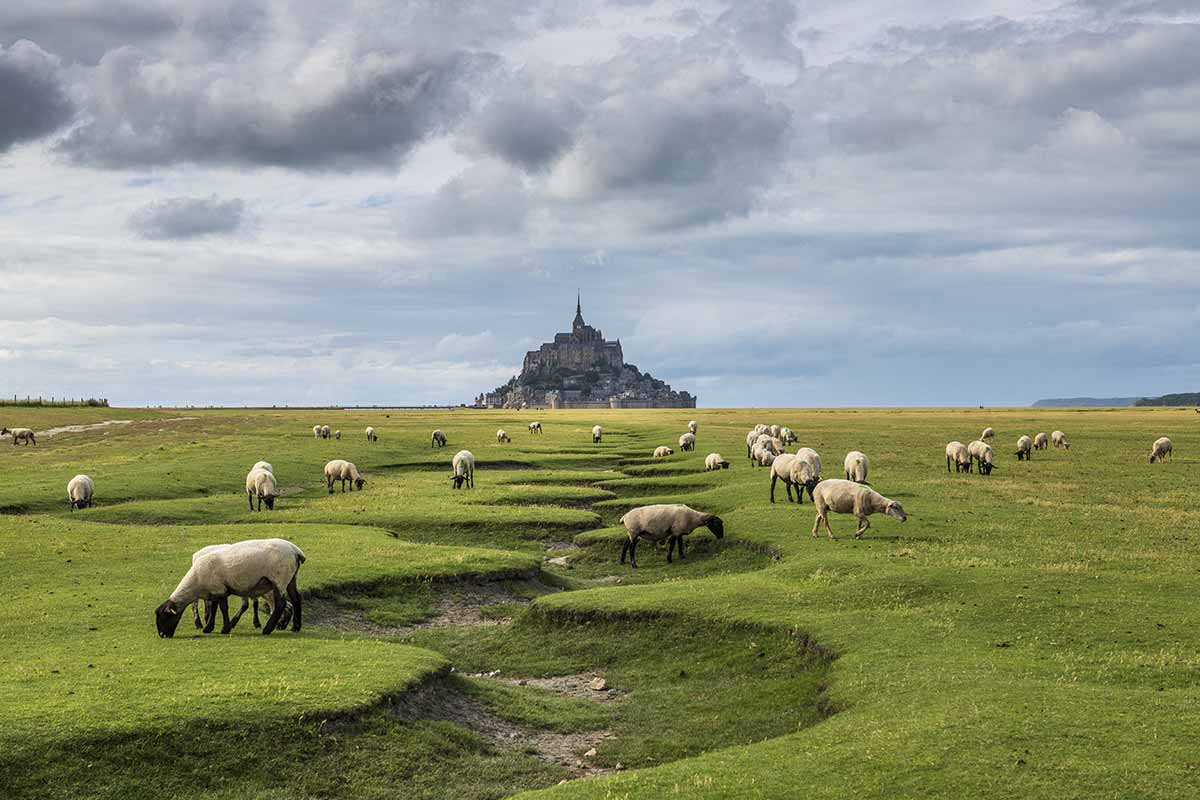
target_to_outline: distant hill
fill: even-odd
[[[1033,403],[1033,407],[1124,407],[1145,404],[1152,404],[1161,405],[1161,403],[1148,403],[1145,398],[1129,397],[1104,398],[1084,397],[1075,397],[1073,398],[1058,398],[1042,399]]]
[[[1151,398],[1140,398],[1132,405],[1141,406],[1200,406],[1200,392],[1168,394],[1159,397]]]

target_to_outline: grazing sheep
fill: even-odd
[[[753,449],[759,435],[759,431],[753,430],[747,434],[746,438],[747,458],[753,461]]]
[[[88,475],[80,474],[72,478],[67,485],[67,492],[71,510],[87,508],[93,504],[94,490],[94,482]]]
[[[869,461],[866,455],[859,451],[851,451],[846,456],[844,460],[844,468],[846,479],[857,483],[869,485],[867,480]]]
[[[769,433],[770,427],[769,425],[761,424],[762,423],[754,425],[753,431],[756,435],[760,435],[764,433]]]
[[[529,423],[528,428],[530,434],[542,434],[542,426],[540,421],[536,421]]]
[[[680,559],[684,558],[684,537],[700,527],[706,527],[720,540],[724,535],[723,521],[714,514],[700,512],[681,504],[660,504],[636,508],[626,513],[620,520],[627,530],[627,539],[622,548],[620,562],[624,564],[627,553],[632,568],[636,568],[636,545],[640,538],[656,543],[668,540],[667,562],[671,563],[673,549],[678,546]]]
[[[269,462],[263,461],[258,461],[251,467],[251,471],[259,469],[263,469],[269,472],[273,473],[273,466]]]
[[[1023,435],[1017,440],[1016,451],[1017,460],[1031,460],[1031,456],[1033,448],[1033,440],[1027,435]]]
[[[35,435],[33,430],[26,428],[16,428],[10,429],[6,427],[0,429],[0,436],[7,434],[11,434],[12,440],[14,446],[19,442],[23,442],[26,446],[31,443],[36,445]]]
[[[208,607],[204,616],[207,624],[201,622],[200,604],[205,601],[198,599],[192,603],[194,624],[196,629],[203,629],[203,633],[211,633],[215,622],[215,614],[218,604],[214,602],[208,602]],[[247,608],[251,600],[253,601],[253,625],[257,629],[262,627],[260,619],[260,597],[248,598],[242,597],[242,606],[232,623],[228,623],[230,630],[235,625]],[[196,563],[197,559],[215,551],[232,546],[227,544],[208,545],[193,553],[192,564]],[[278,626],[286,628],[291,618],[292,611],[285,599],[283,612]],[[266,604],[268,614],[272,611],[268,600]]]
[[[361,475],[353,463],[340,459],[328,461],[324,469],[324,475],[328,488],[328,493],[334,493],[333,485],[335,481],[340,481],[343,494],[346,490],[346,483],[350,482],[350,491],[358,490],[362,492],[365,481],[365,476]]]
[[[769,430],[770,434],[773,438],[779,438],[783,428],[779,425],[774,424],[769,426]]]
[[[674,454],[674,450],[667,446],[659,446],[654,450],[652,454],[654,458],[663,458]]]
[[[791,476],[791,466],[797,456],[791,454],[781,454],[776,456],[770,465],[771,471],[771,480],[769,496],[770,502],[774,503],[775,490],[777,481],[782,480],[785,486],[788,502],[794,502],[792,495],[792,487],[795,485]],[[797,488],[797,493],[803,490]]]
[[[986,427],[983,431],[980,438],[981,441],[986,441],[995,438],[995,433],[993,427]]]
[[[953,461],[956,473],[967,472],[971,472],[972,464],[972,458],[967,446],[958,441],[953,441],[947,444],[945,452],[947,471],[950,471],[951,464]]]
[[[1070,444],[1067,440],[1064,433],[1060,430],[1056,430],[1051,433],[1050,438],[1054,447],[1069,450],[1070,448]]]
[[[1046,450],[1048,447],[1048,435],[1044,432],[1038,432],[1033,439],[1033,448],[1036,450]]]
[[[828,522],[828,512],[854,514],[858,520],[859,524],[854,537],[859,540],[870,525],[868,516],[878,513],[884,513],[903,522],[907,521],[907,515],[899,502],[887,498],[870,488],[852,481],[835,479],[821,482],[817,485],[813,499],[817,512],[812,531],[813,538],[818,536],[819,525],[823,523],[828,535],[831,540],[835,538]]]
[[[994,467],[994,453],[993,448],[980,440],[975,440],[968,445],[968,452],[974,461],[978,475],[990,475]]]
[[[269,510],[273,510],[275,500],[279,493],[275,477],[271,471],[259,468],[251,470],[246,477],[245,486],[251,512],[255,510],[255,499],[259,500],[257,510],[261,511],[264,500]]]
[[[602,441],[603,427],[597,424],[592,429],[592,435],[593,443],[599,443]]]
[[[314,425],[312,429],[313,430],[314,438],[320,439],[322,432],[322,425]]]
[[[340,430],[335,430],[334,435],[335,440],[341,441],[340,440],[342,435]]]
[[[780,438],[786,446],[794,443],[799,440],[797,436],[789,427],[782,427],[780,433]]]
[[[681,452],[687,452],[694,451],[695,447],[695,435],[689,432],[680,436],[678,442]]]
[[[775,446],[774,441],[769,435],[760,435],[751,448],[751,456],[752,464],[756,464],[761,466],[768,465],[773,462],[773,457],[779,454],[780,449]],[[764,459],[767,455],[772,456],[771,460]]]
[[[1168,437],[1161,437],[1153,442],[1153,445],[1149,463],[1154,464],[1156,460],[1161,464],[1169,457],[1173,458],[1173,443]]]
[[[696,420],[692,420],[687,423],[687,427],[688,431],[694,435],[697,433],[698,427]]]
[[[321,428],[321,438],[326,440],[330,438],[331,434],[331,428],[327,425],[322,425]]]
[[[440,429],[435,429],[431,435],[431,448],[435,446],[439,447],[443,447],[447,444],[445,433]]]
[[[496,433],[496,438],[498,443],[511,443],[511,438],[504,429],[499,429]]]
[[[452,458],[452,468],[453,472],[451,478],[454,484],[453,489],[459,489],[465,484],[467,488],[474,489],[475,458],[469,450],[461,450]]]
[[[803,489],[807,488],[811,498],[814,490],[820,481],[820,475],[822,464],[819,454],[811,448],[801,447],[790,465],[790,478],[793,484],[797,486],[797,502],[803,504]]]
[[[755,463],[757,466],[768,467],[772,466],[777,457],[776,453],[767,449],[759,448],[755,452]]]
[[[376,430],[372,427],[368,426],[366,429],[366,437],[368,442],[375,442],[379,439]]]
[[[705,471],[713,471],[723,469],[728,469],[730,465],[728,461],[724,460],[719,453],[714,452],[706,456],[705,461]]]
[[[215,549],[194,559],[190,568],[168,599],[155,610],[156,625],[160,638],[172,638],[185,609],[200,598],[217,604],[224,619],[222,633],[228,634],[241,616],[229,619],[227,597],[232,594],[248,599],[271,593],[272,613],[263,629],[263,634],[268,635],[274,631],[283,613],[285,593],[293,608],[292,631],[300,631],[302,602],[296,584],[299,567],[305,560],[304,554],[296,545],[281,539],[259,539],[240,542]]]

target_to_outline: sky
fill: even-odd
[[[99,396],[121,405],[431,404],[468,402],[518,372],[525,351],[569,328],[578,289],[587,321],[622,342],[627,361],[699,397],[701,406],[1019,405],[1055,396],[1138,396],[1200,390],[1200,6],[1198,0],[741,0],[734,2],[531,0],[4,0],[0,19],[0,395]]]

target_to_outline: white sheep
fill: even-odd
[[[1070,449],[1070,444],[1067,440],[1064,433],[1060,430],[1056,430],[1051,433],[1050,437],[1051,441],[1055,448]]]
[[[335,430],[334,435],[335,440],[341,441],[340,440],[342,435],[340,430]]]
[[[627,530],[627,538],[622,547],[620,563],[624,564],[627,553],[632,567],[636,568],[636,548],[638,539],[645,539],[656,544],[664,539],[668,540],[667,562],[671,564],[673,548],[678,545],[680,558],[684,558],[684,548],[683,537],[700,527],[706,527],[720,540],[724,535],[723,521],[716,515],[697,511],[683,504],[660,504],[635,508],[625,514],[620,520]]]
[[[533,433],[542,434],[542,426],[540,421],[535,421],[528,424],[529,434],[535,434]]]
[[[995,438],[995,433],[993,427],[986,427],[983,431],[981,435],[980,440],[985,441]]]
[[[793,503],[792,491],[793,483],[791,475],[791,466],[796,457],[792,454],[780,454],[775,457],[771,464],[771,479],[769,497],[771,503],[775,503],[775,490],[777,481],[782,480],[785,486],[788,501]]]
[[[773,438],[779,438],[782,431],[782,426],[775,424],[769,425],[769,432]]]
[[[601,443],[603,433],[603,429],[601,425],[598,424],[592,427],[592,435],[593,443]]]
[[[863,453],[859,451],[852,451],[846,454],[844,461],[844,470],[846,479],[857,483],[869,485],[867,479],[869,463],[868,457]]]
[[[951,441],[945,448],[947,470],[949,473],[952,462],[954,465],[956,473],[963,472],[971,472],[972,464],[972,458],[967,446],[959,441]]]
[[[331,435],[331,428],[327,425],[322,425],[321,428],[321,438],[325,439],[329,439]]]
[[[1044,432],[1038,432],[1033,439],[1033,446],[1035,450],[1046,450],[1048,447],[1048,435]]]
[[[765,432],[769,432],[770,426],[761,423],[754,426],[753,431],[757,436]]]
[[[755,451],[755,459],[754,463],[758,466],[764,467],[768,467],[772,466],[777,457],[776,453],[770,450],[763,448],[757,448]]]
[[[444,432],[440,429],[436,429],[432,431],[431,438],[431,448],[435,446],[440,447],[444,447],[447,442]]]
[[[1016,455],[1019,460],[1031,460],[1033,445],[1033,440],[1027,435],[1023,435],[1017,440],[1016,449]]]
[[[674,450],[668,446],[659,446],[653,451],[652,458],[663,458],[674,454]]]
[[[369,426],[365,430],[367,441],[370,442],[375,442],[379,439],[376,431],[373,427]]]
[[[496,433],[496,438],[498,443],[511,443],[511,438],[504,429],[499,429]]]
[[[452,474],[453,488],[458,489],[465,485],[470,489],[474,488],[475,457],[469,450],[461,450],[452,458]]]
[[[728,461],[724,460],[719,453],[714,452],[707,455],[705,459],[705,471],[713,471],[723,469],[728,469],[730,465]]]
[[[313,426],[312,431],[313,429],[314,438],[320,439],[322,432],[322,426],[318,424]]]
[[[259,468],[250,470],[246,477],[245,487],[251,512],[255,510],[255,499],[259,500],[257,510],[261,511],[264,500],[269,510],[273,510],[275,500],[279,493],[275,477],[271,471]]]
[[[195,558],[189,570],[165,602],[155,610],[156,626],[160,637],[169,638],[173,636],[186,608],[198,599],[217,603],[224,619],[222,633],[229,633],[241,615],[229,620],[227,599],[230,594],[248,598],[272,594],[272,613],[263,629],[263,634],[268,635],[274,631],[283,613],[285,593],[293,608],[292,631],[301,630],[301,599],[296,583],[299,567],[305,560],[304,554],[296,545],[281,539],[259,539],[240,542],[219,548]]]
[[[71,510],[87,508],[93,504],[94,490],[94,482],[88,475],[78,474],[67,483],[67,492]]]
[[[798,441],[798,436],[788,427],[782,427],[780,431],[780,438],[786,446]]]
[[[341,482],[342,493],[346,491],[347,482],[350,482],[350,491],[358,490],[362,491],[366,478],[361,474],[353,463],[340,459],[328,461],[324,468],[324,477],[330,494],[334,493],[333,485],[336,480]]]
[[[760,434],[757,430],[751,430],[746,437],[747,458],[753,461],[753,448]]]
[[[679,438],[678,442],[681,452],[687,452],[694,451],[695,447],[695,435],[689,432],[682,434]]]
[[[975,440],[968,445],[968,452],[973,460],[978,474],[983,475],[990,475],[994,467],[994,452],[991,446],[979,440]]]
[[[823,523],[828,535],[831,540],[835,538],[829,525],[828,516],[829,511],[847,514],[855,514],[859,524],[854,537],[859,540],[870,525],[868,516],[878,513],[884,513],[903,522],[907,521],[907,515],[900,503],[885,497],[867,486],[847,480],[833,479],[819,483],[812,497],[817,512],[812,531],[813,538],[818,536],[819,526]]]
[[[210,601],[205,615],[206,624],[201,621],[200,605],[204,600],[198,599],[192,603],[194,624],[196,629],[201,630],[205,633],[211,633],[215,622],[215,616],[219,603]],[[253,600],[253,625],[257,629],[262,627],[260,619],[260,597],[249,598],[243,597],[241,608],[231,623],[226,619],[226,623],[231,630]],[[200,558],[210,553],[230,547],[229,543],[205,546],[193,553],[192,560],[193,565]],[[290,607],[285,600],[282,614],[278,626],[286,628],[291,618],[292,612]],[[272,608],[268,601],[267,610],[269,614]]]
[[[0,429],[0,436],[7,434],[11,434],[12,440],[14,446],[19,442],[23,442],[26,446],[31,443],[36,445],[35,435],[33,430],[26,428],[14,428],[10,429],[6,427]]]
[[[687,423],[687,427],[688,431],[694,435],[697,433],[698,427],[696,420],[692,420]]]
[[[273,473],[273,467],[270,462],[262,461],[258,461],[251,467],[251,471],[259,469],[263,469],[269,472]]]
[[[1161,437],[1153,442],[1153,445],[1149,463],[1153,464],[1156,460],[1161,464],[1169,457],[1173,458],[1173,443],[1168,437]]]
[[[790,479],[797,488],[797,502],[803,504],[803,489],[807,488],[811,497],[815,488],[821,480],[820,476],[822,464],[819,454],[811,448],[801,447],[790,464]]]

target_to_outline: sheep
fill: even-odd
[[[603,429],[601,425],[598,424],[592,427],[592,437],[593,443],[601,443],[602,439]]]
[[[680,435],[678,443],[681,451],[686,452],[694,451],[695,447],[695,435],[691,432]]]
[[[993,427],[985,427],[981,435],[980,440],[983,441],[987,441],[992,439],[996,436]]]
[[[700,527],[707,527],[718,540],[724,537],[724,522],[714,514],[700,512],[681,504],[660,504],[635,508],[625,514],[620,520],[627,530],[627,538],[622,547],[620,563],[624,564],[628,553],[631,568],[636,568],[636,548],[638,539],[642,538],[657,544],[666,538],[669,542],[667,556],[668,564],[672,562],[672,551],[678,546],[680,559],[685,558],[683,537]]]
[[[273,467],[270,462],[262,461],[258,461],[251,467],[251,471],[259,469],[263,469],[273,474]]]
[[[192,605],[194,624],[196,629],[201,630],[206,633],[211,633],[215,622],[215,614],[218,604],[214,602],[209,602],[205,617],[207,624],[201,622],[200,604],[205,601],[197,599]],[[242,597],[242,606],[229,628],[233,627],[247,609],[251,598],[253,602],[253,626],[257,629],[262,627],[259,614],[260,608],[260,601],[258,597],[248,598]],[[198,558],[215,551],[230,547],[230,544],[208,545],[193,553],[192,562],[194,565]],[[279,623],[279,627],[286,627],[291,619],[292,611],[290,606],[284,600],[284,609]],[[269,614],[272,607],[267,603]]]
[[[290,542],[280,539],[259,539],[243,541],[213,550],[196,558],[174,591],[155,611],[157,632],[162,639],[173,637],[185,609],[198,599],[216,602],[224,618],[222,633],[229,634],[242,613],[229,620],[227,598],[231,594],[245,598],[262,596],[271,593],[272,613],[263,629],[263,635],[269,635],[275,630],[283,614],[285,592],[293,607],[292,630],[298,632],[301,628],[302,604],[296,583],[300,566],[306,559],[300,548]],[[215,610],[211,614],[215,621]]]
[[[728,461],[724,460],[719,453],[714,452],[707,455],[705,459],[705,471],[713,471],[723,469],[728,469],[730,465]]]
[[[313,429],[314,438],[321,439],[322,426],[318,424],[313,426],[312,431]]]
[[[67,483],[67,493],[71,510],[87,508],[93,504],[94,490],[94,482],[88,475],[78,474]]]
[[[870,525],[868,516],[878,513],[884,513],[903,522],[907,521],[907,515],[900,503],[883,496],[869,487],[847,480],[833,479],[819,483],[812,497],[817,512],[812,531],[813,538],[818,537],[819,524],[823,523],[829,538],[835,539],[828,521],[828,512],[833,511],[837,513],[854,514],[858,520],[859,524],[854,537],[859,540]]]
[[[330,426],[326,425],[321,425],[321,438],[326,440],[330,438],[331,434],[331,430]]]
[[[791,476],[791,465],[797,456],[790,454],[780,454],[775,457],[770,465],[771,471],[771,480],[769,498],[771,503],[775,503],[775,489],[777,480],[782,480],[785,486],[788,501],[793,502],[792,492],[793,482]]]
[[[798,437],[789,427],[782,427],[780,433],[780,438],[784,443],[786,445],[790,445],[798,441]]]
[[[687,423],[687,427],[688,431],[694,435],[697,433],[698,427],[696,420],[692,420]]]
[[[1055,448],[1070,449],[1070,444],[1067,440],[1064,433],[1060,430],[1056,430],[1051,433],[1050,438],[1052,443]]]
[[[378,441],[378,436],[376,431],[373,427],[369,426],[365,430],[367,441],[372,443]]]
[[[252,470],[246,475],[245,487],[251,512],[255,510],[255,498],[258,500],[258,511],[261,511],[264,500],[269,510],[273,510],[275,500],[279,493],[275,477],[271,471],[265,469],[257,468]]]
[[[766,451],[773,455],[779,454],[783,448],[781,442],[768,434],[764,433],[757,436],[750,450],[752,462],[753,461],[761,464],[762,460],[761,455],[761,451]]]
[[[653,451],[652,458],[663,458],[674,454],[674,450],[667,446],[659,446]]]
[[[1153,443],[1149,464],[1154,464],[1156,460],[1161,464],[1169,457],[1173,458],[1173,443],[1168,437],[1161,437]]]
[[[774,424],[769,426],[769,430],[770,434],[773,438],[779,438],[782,431],[782,427],[778,425]]]
[[[335,430],[334,435],[335,440],[341,441],[340,440],[342,435],[340,430]]]
[[[760,448],[756,450],[755,462],[758,466],[767,467],[771,467],[777,457],[776,453],[766,449]]]
[[[819,454],[810,448],[801,447],[791,462],[789,476],[793,484],[797,486],[797,502],[803,504],[803,489],[807,487],[811,499],[814,489],[820,481],[820,475],[822,464]]]
[[[1048,447],[1048,435],[1044,432],[1038,432],[1033,439],[1033,448],[1036,450],[1046,450]]]
[[[947,473],[950,471],[951,464],[953,461],[956,473],[967,472],[971,472],[972,464],[972,458],[966,445],[958,441],[951,441],[945,448]]]
[[[350,491],[353,492],[356,488],[361,492],[366,479],[353,463],[339,459],[328,461],[324,468],[324,475],[329,494],[334,493],[333,485],[335,481],[340,481],[343,494],[346,490],[346,483],[350,482]]]
[[[994,467],[994,453],[992,447],[988,445],[980,440],[975,440],[968,445],[968,453],[974,461],[978,474],[983,475],[990,475]]]
[[[747,458],[753,461],[753,448],[760,434],[757,430],[751,430],[746,437]]]
[[[452,458],[452,472],[453,489],[459,489],[465,484],[467,488],[474,489],[475,458],[469,450],[461,450]]]
[[[857,483],[869,485],[867,479],[869,463],[868,457],[863,453],[859,451],[851,451],[846,456],[844,460],[844,470],[846,479]]]
[[[444,432],[440,429],[435,429],[431,435],[431,448],[435,446],[440,447],[446,446],[447,441]]]
[[[540,421],[536,421],[529,423],[528,428],[530,434],[542,434],[542,426]]]
[[[33,430],[26,428],[14,428],[10,429],[6,427],[0,429],[0,436],[7,434],[11,434],[13,446],[22,441],[26,446],[31,443],[36,445],[35,435]]]
[[[498,443],[511,443],[511,438],[504,429],[499,429],[496,433],[496,438]]]
[[[1033,448],[1033,440],[1027,435],[1022,435],[1017,441],[1015,454],[1019,460],[1031,460],[1031,456]]]

